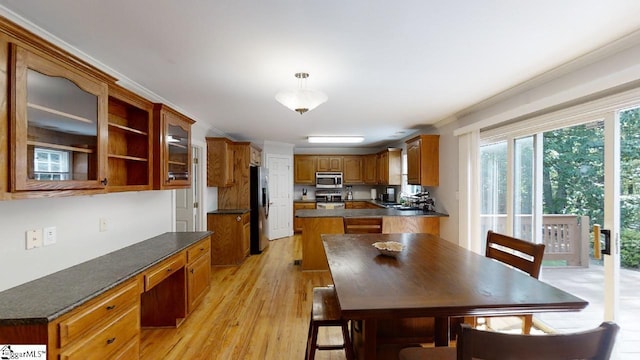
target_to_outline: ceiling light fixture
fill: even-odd
[[[364,141],[364,137],[360,136],[308,136],[308,143],[359,143]]]
[[[298,88],[294,90],[287,90],[276,93],[275,99],[280,103],[286,107],[301,114],[313,109],[328,100],[327,95],[320,91],[306,88],[306,79],[309,77],[309,73],[296,73],[295,76],[298,80]]]

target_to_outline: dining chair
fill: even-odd
[[[313,301],[306,349],[305,354],[305,360],[313,360],[317,350],[337,350],[344,349],[346,358],[348,360],[354,359],[353,348],[349,332],[348,324],[348,320],[342,318],[340,308],[334,286],[327,286],[323,287],[313,287]],[[329,326],[341,327],[343,338],[343,344],[337,345],[321,345],[317,343],[317,340],[320,327],[331,327]]]
[[[489,230],[487,234],[485,256],[494,259],[519,270],[537,279],[541,269],[545,246],[544,244],[537,244],[494,232]],[[510,315],[513,316],[518,316],[522,318],[522,334],[529,334],[533,324],[533,317],[530,313],[525,315]],[[488,326],[491,317],[485,317]]]
[[[434,360],[469,360],[473,359],[526,360],[543,359],[547,360],[580,359],[606,360],[610,358],[619,326],[612,322],[604,322],[596,328],[584,331],[571,333],[539,335],[509,334],[475,329],[467,324],[461,324],[458,337],[456,348],[442,348],[446,349],[414,347],[402,349],[399,354],[399,360]]]

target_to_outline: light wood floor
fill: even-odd
[[[311,304],[312,287],[331,284],[330,272],[302,272],[294,260],[301,259],[301,237],[297,236],[271,241],[266,251],[262,255],[250,256],[240,267],[212,267],[211,288],[203,302],[178,329],[143,330],[141,338],[141,360],[174,359],[304,359]],[[317,359],[344,359],[344,351],[318,351]],[[341,342],[340,332],[336,331],[322,336],[320,340]]]

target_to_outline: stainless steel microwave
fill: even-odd
[[[316,172],[316,189],[328,189],[343,188],[343,177],[342,172]]]

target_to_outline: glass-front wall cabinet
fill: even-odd
[[[39,190],[95,189],[103,188],[107,185],[106,170],[106,123],[104,114],[106,110],[107,88],[105,84],[87,77],[20,47],[12,46],[14,90],[12,101],[12,137],[15,155],[12,164],[12,191]]]
[[[188,156],[189,138],[188,131],[177,125],[168,124],[168,134],[167,138],[169,159],[168,160],[168,177],[171,181],[176,180],[189,180],[189,167]]]
[[[156,138],[160,139],[158,151],[157,150],[154,159],[156,162],[155,170],[158,176],[154,176],[154,189],[166,189],[189,188],[191,184],[191,127],[194,121],[189,118],[182,115],[163,104],[154,104],[154,116],[158,124],[154,129],[157,133]]]

